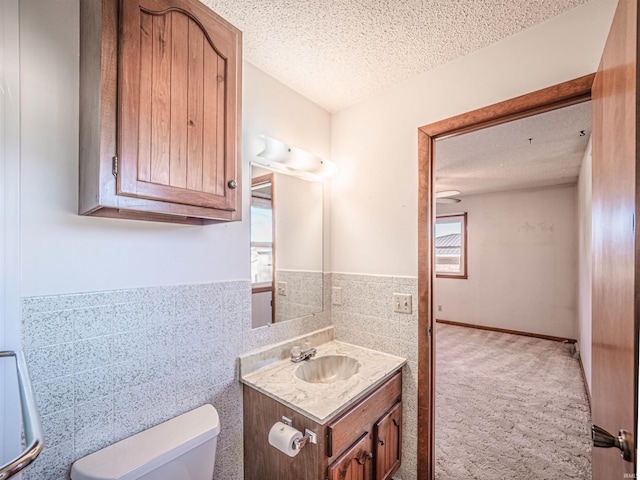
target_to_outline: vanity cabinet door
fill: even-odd
[[[401,399],[402,389],[402,380],[400,372],[397,372],[385,383],[344,414],[328,425],[328,443],[327,456],[331,457],[338,456],[357,439],[367,432],[372,432],[372,425],[387,412],[391,406]]]
[[[390,409],[375,425],[374,431],[375,435],[375,480],[389,480],[398,469],[401,461],[402,412],[402,403],[398,402],[395,406]]]
[[[351,447],[328,468],[328,480],[371,480],[373,477],[372,435],[367,432]]]

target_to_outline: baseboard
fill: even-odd
[[[458,322],[440,319],[436,319],[436,322],[439,323],[457,326],[465,327],[498,332],[538,338],[543,339],[560,342],[576,343],[576,339],[567,338],[534,333],[515,330],[505,329],[495,327]]]
[[[588,383],[587,381],[585,372],[582,360],[582,356],[580,355],[578,359],[583,380],[585,390],[589,406],[590,411],[592,411],[591,408],[592,403],[591,402],[591,396]]]

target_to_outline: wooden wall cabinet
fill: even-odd
[[[402,388],[401,372],[397,371],[392,377],[345,412],[324,424],[319,424],[249,386],[244,385],[244,452],[245,478],[269,480],[390,480],[401,465],[402,408],[401,396]],[[318,434],[318,444],[305,446],[296,457],[289,457],[268,444],[269,429],[284,415],[291,419],[295,428],[302,431],[308,429]]]
[[[80,0],[80,181],[79,214],[89,215],[199,224],[241,220],[240,163],[241,32],[196,0]]]

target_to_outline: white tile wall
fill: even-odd
[[[323,311],[323,272],[302,271],[276,270],[276,283],[283,281],[287,283],[287,295],[280,295],[276,293],[275,297],[276,305],[276,322],[285,321]]]
[[[336,339],[405,357],[409,361],[403,372],[404,423],[403,428],[403,464],[395,479],[410,480],[416,479],[417,371],[417,312],[410,315],[393,313],[392,293],[407,293],[413,295],[413,305],[417,306],[417,282],[416,278],[342,274],[325,274],[325,306],[330,304],[330,285],[342,287],[343,303],[320,314],[252,330],[250,326],[250,285],[248,281],[234,281],[206,284],[157,287],[23,299],[23,344],[45,432],[45,450],[23,476],[25,480],[66,480],[75,459],[207,402],[213,404],[220,414],[222,429],[216,462],[216,480],[242,479],[242,389],[236,378],[236,358],[243,353],[308,333],[334,324]]]
[[[417,469],[416,465],[417,433],[417,309],[417,279],[412,277],[395,277],[333,273],[332,278],[333,286],[342,288],[342,305],[332,305],[332,319],[335,329],[335,339],[407,358],[403,371],[403,437],[402,466],[394,478],[405,480],[415,480]],[[413,314],[393,313],[392,293],[412,294]]]
[[[72,462],[80,457],[205,403],[212,403],[220,414],[222,430],[219,439],[215,479],[229,480],[242,479],[242,389],[236,378],[236,358],[242,353],[329,326],[330,312],[254,330],[250,328],[250,285],[248,281],[231,281],[218,283],[157,287],[23,299],[23,344],[45,433],[45,448],[40,457],[23,475],[24,480],[67,480]]]

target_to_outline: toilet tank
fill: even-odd
[[[144,431],[102,449],[78,460],[72,465],[71,480],[212,480],[218,433],[220,429],[219,417],[213,405],[207,404],[198,408]]]

